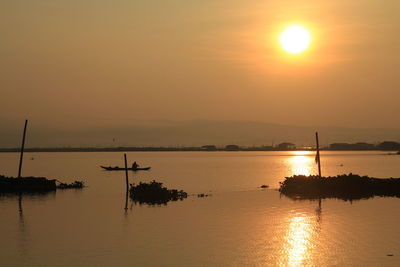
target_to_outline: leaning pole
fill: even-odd
[[[316,132],[316,150],[317,148],[316,157],[316,161],[318,165],[318,171],[320,179],[322,177],[321,175],[321,171],[320,156],[319,143],[318,132]]]
[[[124,154],[124,158],[125,170],[126,186],[126,198],[125,209],[126,211],[128,207],[127,206],[127,200],[129,188],[128,170],[127,162],[127,158],[126,154]]]
[[[21,174],[23,158],[23,155],[25,143],[25,139],[27,126],[28,120],[25,120],[24,130],[23,133],[21,149],[20,154],[19,168],[18,173],[18,178],[21,178]]]

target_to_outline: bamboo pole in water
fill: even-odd
[[[318,165],[318,170],[320,179],[322,177],[321,174],[320,156],[319,143],[318,132],[316,132],[316,149],[317,147],[316,161]]]
[[[125,169],[126,179],[126,197],[128,194],[129,188],[128,173],[127,158],[126,154],[124,154]],[[128,206],[124,207],[127,208],[127,207]]]
[[[20,154],[19,168],[18,173],[18,178],[22,177],[21,176],[22,165],[23,159],[23,155],[25,143],[26,130],[27,126],[28,120],[25,120],[25,122],[23,134],[21,149]]]

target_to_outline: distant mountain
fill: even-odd
[[[98,146],[199,146],[207,144],[213,144],[219,146],[230,144],[245,146],[277,144],[283,142],[292,142],[299,146],[314,145],[314,131],[320,132],[320,140],[322,145],[338,142],[366,142],[377,143],[385,140],[400,141],[400,128],[386,129],[363,129],[332,127],[295,126],[247,121],[228,121],[195,120],[191,121],[157,121],[139,122],[124,126],[69,127],[64,129],[40,125],[31,121],[28,127],[27,147]],[[0,126],[0,147],[16,147],[20,145],[23,123],[2,122]]]

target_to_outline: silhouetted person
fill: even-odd
[[[136,169],[140,166],[136,163],[136,160],[132,165],[132,169]]]

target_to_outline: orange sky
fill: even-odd
[[[176,120],[206,119],[217,120],[247,120],[300,125],[326,125],[352,127],[399,127],[400,99],[398,70],[400,59],[398,49],[400,42],[398,13],[400,2],[395,0],[322,1],[318,0],[301,1],[177,0],[134,1],[120,0],[57,1],[51,0],[3,0],[0,4],[0,29],[2,36],[0,53],[1,119],[20,120],[27,118],[45,124],[73,123],[79,125],[93,124],[104,125],[133,123],[136,119],[145,120],[163,119]],[[294,22],[301,23],[313,32],[313,44],[302,56],[288,56],[277,46],[277,37],[284,26]]]

